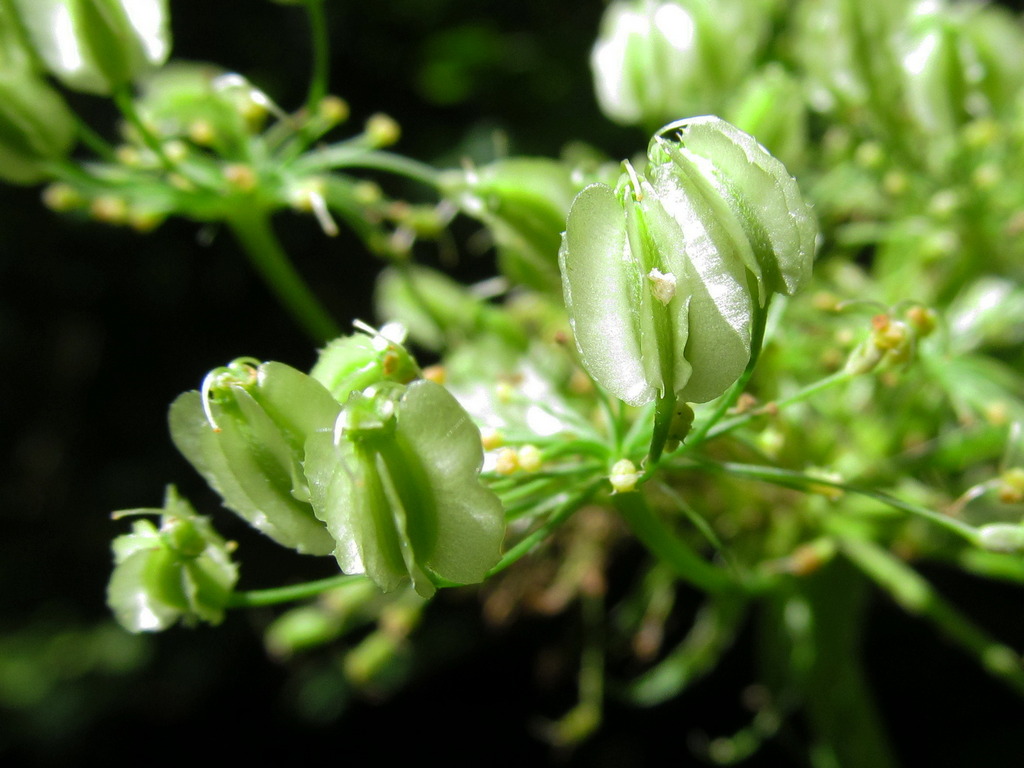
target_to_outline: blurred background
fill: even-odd
[[[172,482],[244,552],[240,589],[255,589],[335,574],[333,559],[298,558],[257,535],[225,511],[169,442],[165,408],[179,392],[197,387],[206,371],[244,354],[308,368],[316,352],[252,273],[226,232],[171,220],[150,236],[59,217],[41,206],[37,189],[0,187],[0,614],[0,762],[4,765],[75,765],[89,757],[113,766],[141,761],[155,766],[203,757],[273,761],[323,755],[340,762],[381,758],[466,760],[610,766],[646,765],[667,753],[689,766],[691,740],[733,732],[747,722],[740,692],[752,679],[752,648],[739,645],[719,671],[668,706],[645,712],[609,704],[606,727],[574,753],[554,751],[536,736],[544,720],[559,717],[574,704],[578,630],[573,612],[553,620],[528,619],[500,630],[485,625],[473,594],[445,593],[414,638],[405,683],[396,690],[353,696],[329,648],[284,662],[268,656],[261,635],[273,612],[233,612],[219,628],[174,629],[153,637],[132,637],[113,624],[104,603],[112,537],[128,529],[108,516],[115,509],[160,505],[165,485]],[[542,0],[390,0],[384,4],[327,0],[333,47],[332,90],[351,104],[353,129],[375,111],[395,116],[404,131],[395,151],[442,166],[503,153],[555,156],[569,140],[584,140],[619,158],[647,143],[638,131],[613,126],[597,111],[587,62],[604,3]],[[1023,703],[892,605],[880,600],[872,610],[868,642],[869,670],[898,751],[909,766],[1017,766],[1024,737]],[[299,11],[260,0],[171,2],[176,58],[211,61],[242,73],[288,110],[302,104],[309,70],[306,21]],[[298,265],[339,320],[372,319],[369,291],[379,264],[345,233],[327,240],[310,218],[281,216],[275,223]],[[928,573],[940,590],[1015,647],[1024,647],[1020,591],[953,573]],[[749,765],[799,765],[798,732],[764,749]],[[97,129],[111,136],[115,118],[103,100],[79,96],[71,99]],[[465,248],[455,270],[467,280],[494,273],[489,255],[469,257]],[[391,190],[415,198],[416,188]]]

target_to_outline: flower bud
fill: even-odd
[[[13,183],[31,184],[47,178],[46,162],[64,159],[73,147],[76,132],[74,118],[61,96],[43,80],[27,72],[5,72],[0,72],[0,178]]]
[[[231,546],[215,532],[207,518],[197,515],[190,504],[169,486],[163,508],[131,510],[115,513],[115,517],[140,514],[160,514],[160,528],[147,520],[136,521],[132,533],[117,537],[113,543],[115,566],[107,591],[107,602],[121,625],[131,632],[161,631],[183,617],[187,622],[204,621],[218,624],[238,577],[238,568],[230,559]]]
[[[225,505],[263,533],[283,545],[308,554],[327,554],[335,547],[332,538],[309,504],[309,491],[302,469],[306,439],[319,429],[330,430],[341,407],[317,380],[281,363],[238,360],[223,368],[214,370],[207,376],[202,392],[186,392],[171,405],[169,421],[173,441],[181,453],[222,497]]]
[[[164,63],[170,52],[167,0],[12,0],[14,8],[22,20],[37,53],[51,73],[70,89],[106,95],[130,83],[151,68]]]
[[[435,592],[434,577],[460,583],[478,583],[499,559],[505,521],[500,500],[478,480],[483,457],[479,430],[453,396],[434,382],[419,379],[407,387],[388,383],[350,396],[332,431],[313,433],[306,443],[305,470],[316,515],[324,522],[337,543],[334,554],[345,573],[363,573],[388,592],[411,580],[418,594],[427,598]]]
[[[609,481],[613,489],[613,493],[622,493],[634,491],[641,475],[632,461],[628,459],[621,459],[613,465],[609,474]]]
[[[699,117],[669,125],[653,138],[648,151],[650,163],[641,176],[629,169],[615,189],[597,183],[581,191],[571,207],[560,257],[565,299],[582,362],[592,376],[612,394],[634,406],[672,395],[691,402],[704,402],[718,396],[741,375],[750,357],[753,313],[762,311],[771,292],[792,293],[809,278],[816,230],[810,211],[785,168],[751,137],[716,117]]]
[[[982,526],[978,529],[978,542],[982,548],[990,551],[1012,553],[1024,551],[1024,526],[1019,524],[999,523],[995,523]]]

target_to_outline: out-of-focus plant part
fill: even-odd
[[[443,273],[421,265],[404,265],[385,269],[379,276],[375,292],[375,301],[380,315],[399,321],[410,330],[410,340],[426,349],[438,352],[448,346],[457,346],[462,342],[486,336],[500,337],[512,346],[525,347],[527,339],[521,327],[509,318],[507,313],[490,304],[482,294],[474,292]]]
[[[131,515],[160,515],[159,526],[146,519],[136,520],[131,533],[118,536],[113,543],[115,566],[108,588],[107,601],[119,623],[131,632],[151,632],[165,629],[177,621],[219,623],[238,577],[238,568],[231,558],[232,545],[215,532],[208,518],[197,515],[188,501],[180,497],[173,487],[168,487],[164,508],[127,510],[115,514],[116,518]]]
[[[535,289],[557,292],[559,284],[557,257],[560,241],[558,235],[561,231],[570,205],[581,185],[573,179],[573,170],[564,163],[543,158],[511,158],[497,161],[482,167],[447,173],[441,179],[442,190],[468,214],[485,223],[497,246],[500,270],[514,283],[526,285]]]
[[[49,175],[48,163],[63,161],[72,149],[76,136],[76,128],[72,114],[58,93],[30,71],[0,70],[0,178],[13,183],[28,184],[39,182]]]
[[[755,66],[770,33],[776,0],[619,0],[610,4],[605,12],[600,35],[590,56],[598,101],[605,115],[617,122],[652,128],[688,114],[723,113],[729,95]]]
[[[49,71],[69,88],[94,93],[109,94],[128,85],[147,71],[164,63],[170,54],[169,17],[166,0],[9,0],[29,35],[34,49]]]
[[[671,699],[735,654],[757,647],[752,722],[734,736],[691,742],[711,763],[739,762],[798,715],[808,739],[794,763],[862,768],[896,765],[857,653],[878,592],[940,632],[1013,691],[1024,693],[1020,653],[972,621],[925,579],[925,563],[986,578],[1024,584],[1024,181],[1024,27],[1017,15],[989,4],[930,0],[617,0],[608,5],[590,61],[599,105],[611,121],[656,132],[643,152],[614,168],[584,137],[566,136],[559,158],[506,155],[485,163],[457,157],[443,170],[392,151],[403,127],[379,112],[338,140],[351,108],[329,89],[327,3],[280,0],[307,13],[313,71],[304,102],[286,110],[248,77],[212,63],[168,62],[166,5],[158,0],[0,0],[0,176],[17,184],[48,182],[43,199],[52,209],[150,232],[173,215],[227,229],[321,352],[311,372],[243,357],[217,370],[170,406],[171,439],[229,509],[275,542],[301,553],[334,558],[329,577],[303,581],[304,558],[277,588],[237,590],[229,544],[171,490],[157,524],[143,518],[117,539],[109,605],[134,633],[220,618],[225,609],[298,603],[268,620],[265,647],[286,664],[324,647],[333,694],[388,693],[419,663],[413,644],[430,641],[439,590],[476,584],[486,621],[501,625],[526,612],[567,615],[578,633],[578,702],[542,730],[559,747],[589,738],[601,725],[608,696],[649,707]],[[376,257],[375,320],[347,336],[302,278],[272,226],[281,213],[311,215],[327,239],[350,229],[348,258]],[[435,103],[467,104],[503,36],[476,22],[435,38],[431,70],[418,84]],[[60,86],[110,95],[125,121],[112,139],[69,110]],[[496,270],[465,285],[447,267],[491,249]],[[446,66],[467,79],[441,84]],[[75,66],[53,57],[75,50]]]

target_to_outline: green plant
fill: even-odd
[[[342,575],[269,590],[237,590],[234,558],[246,562],[171,490],[157,526],[142,520],[118,539],[109,599],[123,624],[133,630],[163,629],[175,620],[218,622],[226,609],[296,602],[267,628],[267,645],[282,656],[327,643],[345,643],[345,674],[365,689],[391,678],[435,591],[473,583],[490,604],[523,605],[531,588],[562,609],[579,602],[584,624],[577,706],[548,730],[556,744],[580,743],[599,728],[606,695],[647,707],[667,700],[712,669],[740,631],[753,630],[765,655],[758,677],[766,692],[748,729],[706,745],[707,758],[737,763],[795,717],[808,723],[807,759],[817,766],[895,764],[857,659],[868,583],[938,628],[1012,689],[1024,693],[1020,655],[971,621],[922,577],[918,564],[941,563],[992,579],[1024,581],[1021,464],[1024,199],[1020,21],[996,6],[903,2],[619,2],[609,6],[606,36],[629,33],[629,44],[600,43],[594,61],[602,103],[614,119],[657,131],[644,156],[621,163],[577,147],[560,159],[509,158],[444,171],[384,149],[399,136],[396,122],[377,115],[353,138],[330,141],[348,107],[327,92],[324,2],[304,2],[314,33],[315,70],[304,106],[287,114],[253,83],[215,67],[140,57],[121,2],[1,3],[0,174],[13,183],[47,182],[49,206],[148,231],[170,216],[223,224],[323,353],[308,375],[286,365],[243,358],[215,371],[171,407],[173,441],[229,508],[285,548],[337,558]],[[295,270],[270,221],[283,208],[312,214],[328,236],[347,225],[386,266],[376,286],[381,327],[344,335]],[[479,222],[496,244],[501,279],[469,287],[415,260],[459,212]],[[117,148],[82,123],[44,78],[48,71],[67,87],[109,93],[126,120]],[[73,78],[55,67],[41,36],[43,10],[66,7],[92,57]],[[393,200],[356,170],[414,179],[436,195],[436,205]],[[617,547],[635,539],[649,551],[629,583],[611,591],[605,579]],[[687,65],[686,77],[670,83],[656,62],[674,50]],[[614,654],[634,656],[629,679],[605,679]],[[704,605],[693,615],[672,610],[682,595],[700,594]],[[723,56],[723,44],[747,29],[742,56]],[[682,620],[693,627],[666,648],[667,627]],[[72,152],[75,139],[94,155],[86,160]]]

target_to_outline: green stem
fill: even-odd
[[[779,400],[773,401],[772,406],[780,410],[810,398],[822,391],[848,381],[858,375],[845,370],[841,370],[810,385],[788,397]],[[757,409],[737,416],[720,423],[716,428],[711,428],[706,431],[705,439],[713,439],[734,429],[745,424],[763,413],[763,409]]]
[[[174,162],[167,156],[162,143],[144,122],[135,107],[130,84],[116,88],[112,95],[116,106],[129,123],[136,131],[143,142],[157,157],[167,172],[175,172],[177,168]]]
[[[78,136],[85,145],[105,161],[113,163],[117,161],[114,148],[101,136],[95,131],[79,116],[75,113],[76,129]]]
[[[742,587],[729,576],[727,572],[704,560],[659,517],[653,512],[642,494],[636,491],[612,495],[612,502],[639,540],[661,561],[671,568],[680,579],[706,592],[715,594],[742,591]]]
[[[322,0],[311,0],[305,4],[309,19],[313,52],[312,72],[309,89],[306,101],[306,111],[312,115],[328,90],[330,53],[329,48],[329,38],[324,9]]]
[[[266,606],[309,599],[330,590],[354,585],[366,582],[367,576],[340,574],[339,575],[319,580],[284,587],[235,593],[229,599],[227,607],[232,608],[242,608]]]
[[[978,545],[978,534],[975,528],[955,518],[915,504],[901,500],[884,492],[836,481],[811,476],[800,472],[774,467],[723,462],[723,463],[701,462],[698,466],[707,471],[720,472],[736,476],[746,477],[811,493],[814,486],[834,488],[869,498],[888,506],[921,518],[947,530],[975,545]]]
[[[317,343],[323,343],[340,335],[340,328],[322,305],[296,270],[272,230],[269,213],[256,205],[243,202],[227,216],[226,221],[252,263],[266,283],[293,317]]]
[[[654,466],[659,462],[665,445],[669,437],[669,433],[675,412],[677,401],[675,393],[666,389],[665,393],[657,399],[654,417],[654,424],[649,452],[649,465]]]
[[[554,530],[562,524],[594,494],[607,480],[602,478],[591,483],[578,493],[571,496],[554,511],[547,521],[506,552],[498,563],[487,574],[488,578],[504,570],[529,553],[540,542],[546,538]]]
[[[295,163],[295,172],[303,174],[346,168],[359,168],[383,171],[417,181],[433,188],[438,188],[440,174],[438,170],[427,164],[397,154],[342,144],[328,147],[308,153]]]
[[[810,616],[810,640],[813,650],[808,659],[808,667],[802,672],[805,709],[818,742],[813,751],[812,763],[820,766],[833,765],[845,768],[893,768],[897,764],[887,740],[882,722],[866,679],[861,658],[861,647],[868,592],[864,578],[846,562],[838,561],[801,583],[801,588]]]
[[[627,686],[624,692],[627,699],[637,706],[655,706],[675,697],[689,685],[713,669],[724,653],[731,645],[738,632],[748,602],[740,596],[721,596],[710,600],[698,611],[693,624],[686,636],[678,646],[665,656],[663,660],[640,675]]]

